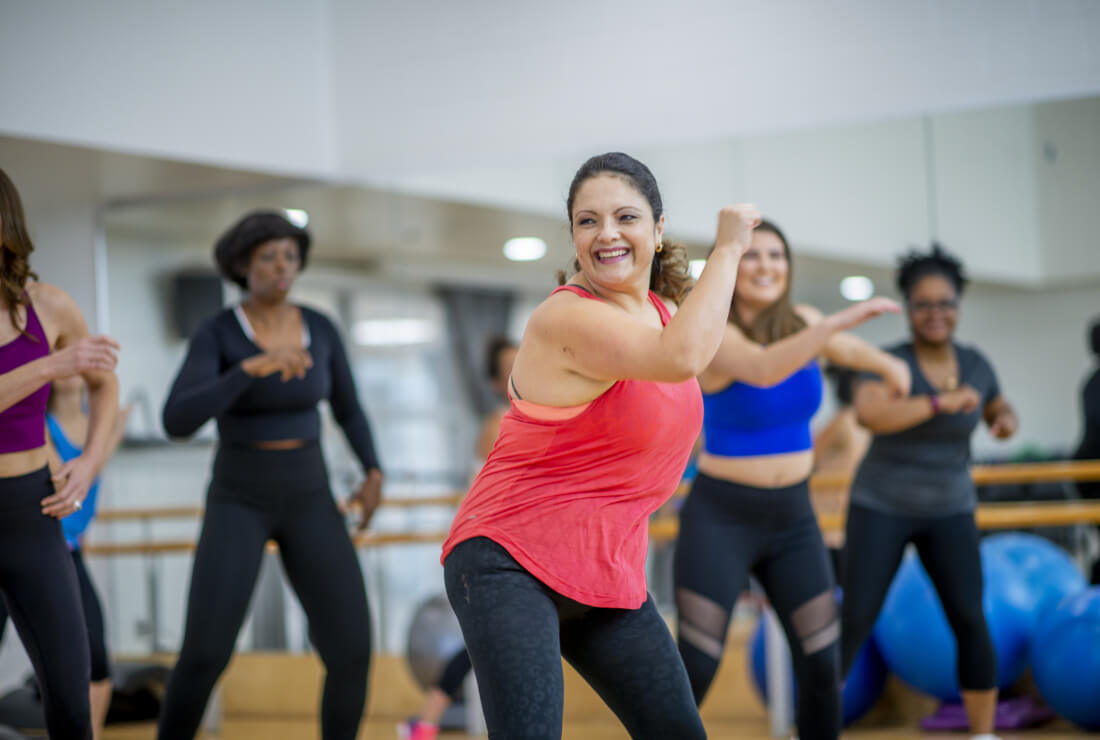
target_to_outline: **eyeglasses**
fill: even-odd
[[[936,311],[940,313],[950,313],[956,311],[958,307],[958,299],[946,299],[938,301],[913,301],[909,303],[910,309],[913,313],[927,314]]]

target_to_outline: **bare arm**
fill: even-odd
[[[1018,427],[1018,419],[1014,410],[1003,396],[998,395],[986,404],[983,410],[983,417],[994,437],[1001,439],[1007,439],[1014,435]]]
[[[854,397],[854,405],[859,423],[876,434],[889,434],[913,427],[939,414],[968,413],[976,409],[980,403],[980,397],[973,387],[964,385],[957,389],[940,394],[900,397],[894,396],[884,383],[877,381],[864,381],[857,386]]]
[[[741,254],[760,218],[759,212],[752,206],[741,205],[724,208],[720,213],[716,245],[698,282],[664,328],[639,326],[636,320],[614,307],[594,301],[569,300],[566,296],[555,296],[542,305],[532,317],[526,337],[538,345],[538,350],[550,357],[559,358],[566,370],[599,382],[633,379],[663,382],[681,382],[694,377],[709,364],[722,338]]]
[[[51,354],[20,366],[6,373],[0,374],[0,411],[4,411],[41,388],[56,377],[52,368],[54,362]]]
[[[854,406],[859,423],[875,434],[889,434],[913,427],[933,417],[935,413],[929,396],[920,396],[900,398],[892,396],[887,386],[882,382],[868,380],[857,384],[854,395]]]
[[[60,517],[71,513],[76,503],[82,501],[108,455],[108,447],[118,405],[118,384],[113,369],[107,370],[86,367],[68,374],[80,374],[88,387],[88,404],[89,410],[88,435],[82,454],[64,464],[54,477],[56,493],[42,501],[43,513]],[[57,356],[62,356],[66,351],[79,346],[89,338],[85,321],[74,301],[63,291],[52,286],[40,285],[36,292],[36,297],[57,327]]]
[[[56,379],[94,370],[113,371],[117,360],[115,353],[119,345],[111,338],[100,336],[87,336],[86,326],[83,333],[74,340],[64,345],[59,344],[52,353],[22,365],[6,373],[0,374],[0,413],[38,390],[44,385]],[[83,319],[73,301],[60,289],[39,284],[34,289],[35,300],[45,302],[39,307],[47,312],[58,310],[52,307],[53,303],[59,303],[61,315],[74,310],[83,326]]]
[[[773,386],[785,379],[823,352],[835,333],[862,323],[885,312],[897,312],[901,309],[891,300],[879,297],[849,307],[839,312],[824,317],[817,310],[807,306],[799,307],[799,313],[807,321],[807,327],[766,347],[752,341],[733,325],[727,324],[721,346],[707,370],[708,375],[716,379],[721,378],[725,383],[740,381],[762,387]]]
[[[830,362],[841,367],[871,372],[882,378],[894,395],[900,397],[908,396],[912,380],[909,365],[901,359],[875,347],[856,336],[845,332],[837,332],[826,342],[824,353]]]

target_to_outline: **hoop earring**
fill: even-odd
[[[655,251],[659,254],[663,251],[663,241],[658,241]]]

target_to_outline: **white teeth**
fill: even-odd
[[[620,249],[608,250],[601,250],[598,254],[601,259],[607,259],[619,257],[627,254],[629,250],[624,248]]]

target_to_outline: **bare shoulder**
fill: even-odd
[[[678,305],[671,299],[662,295],[658,295],[658,297],[662,302],[668,311],[670,315],[675,315],[678,310]]]
[[[61,288],[52,284],[34,281],[29,281],[26,286],[27,293],[37,311],[62,312],[79,311],[75,302],[68,293]]]
[[[35,311],[46,330],[52,344],[59,342],[63,344],[87,333],[85,320],[75,300],[63,289],[53,284],[38,282],[29,282],[25,288]]]
[[[824,318],[824,314],[820,310],[813,306],[806,304],[799,304],[794,307],[795,312],[810,326],[817,324]]]
[[[547,297],[534,311],[531,315],[528,322],[528,331],[533,330],[537,333],[552,331],[565,323],[571,323],[593,311],[608,308],[601,302],[580,296],[570,291],[559,291]]]

